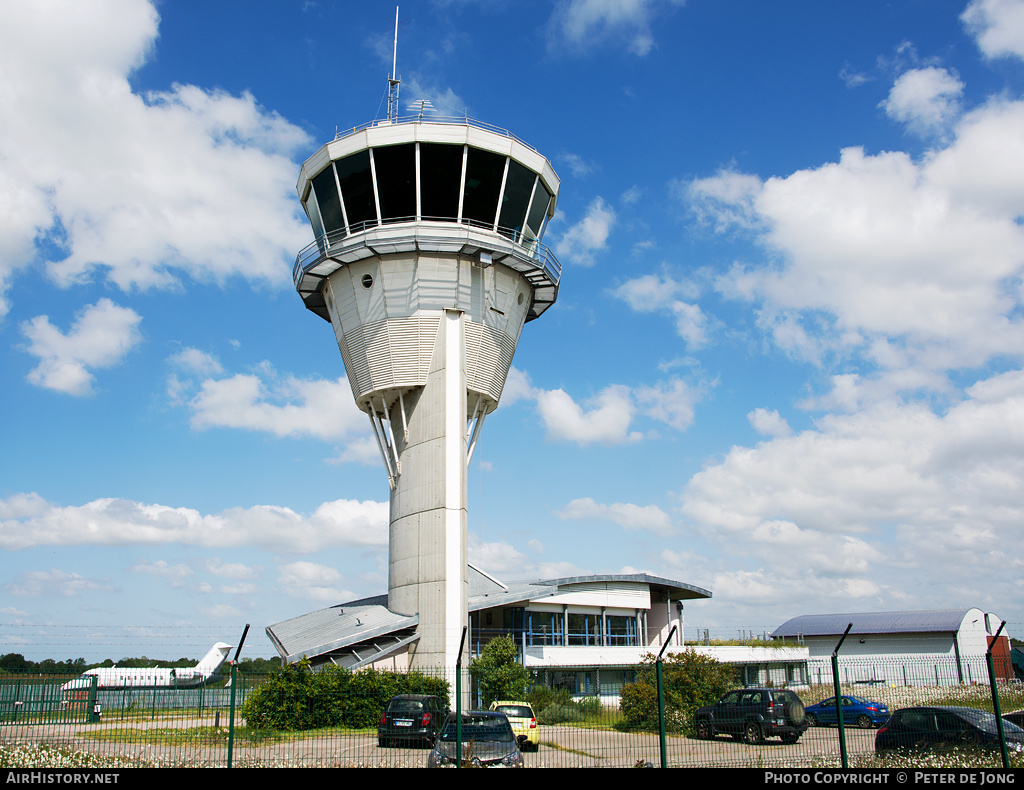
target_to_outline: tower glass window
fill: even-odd
[[[493,227],[497,213],[497,207],[505,166],[506,158],[498,154],[469,147],[464,190],[462,219],[468,223]]]
[[[464,146],[432,143],[420,143],[420,184],[422,217],[426,220],[456,221],[458,215],[459,195],[462,176],[462,166]]]
[[[531,194],[537,177],[528,169],[514,160],[510,160],[498,223],[500,232],[516,241],[520,239]]]
[[[324,230],[328,233],[341,230],[343,231],[345,227],[333,166],[329,166],[312,179],[313,186]]]
[[[349,232],[358,232],[364,229],[364,223],[376,224],[377,216],[370,162],[369,150],[363,150],[339,160],[335,163],[342,192],[342,196],[349,223]]]
[[[373,149],[373,153],[382,222],[414,221],[416,213],[415,143],[381,147]]]

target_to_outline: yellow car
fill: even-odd
[[[539,730],[534,712],[530,704],[526,702],[512,701],[496,701],[491,703],[490,710],[505,714],[508,719],[520,745],[521,750],[537,751],[539,747]]]

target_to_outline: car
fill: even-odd
[[[875,752],[880,753],[897,750],[910,751],[941,751],[959,747],[1000,748],[997,719],[993,713],[973,708],[952,706],[916,706],[896,710],[878,731],[875,738]],[[1024,751],[1024,730],[1008,721],[1004,721],[1003,729],[1007,747],[1018,752]]]
[[[531,705],[527,702],[515,701],[493,701],[489,707],[490,710],[505,713],[519,742],[521,750],[538,751],[540,742],[539,733],[536,717]]]
[[[524,763],[517,738],[507,717],[498,711],[471,711],[460,714],[450,712],[427,760],[427,768],[446,767],[455,767],[458,760],[457,750],[459,738],[458,727],[461,714],[461,757],[463,767],[523,767]]]
[[[794,691],[786,689],[753,687],[729,691],[716,703],[698,708],[693,716],[696,736],[701,739],[711,739],[720,733],[726,733],[749,744],[757,744],[769,737],[781,737],[783,742],[789,744],[796,743],[808,727],[803,703]]]
[[[401,744],[432,746],[449,711],[448,703],[439,697],[431,695],[411,694],[402,694],[392,697],[387,703],[378,723],[377,732],[378,748]]]
[[[1005,721],[1009,722],[1019,727],[1024,728],[1024,709],[1003,714],[1002,717]]]
[[[884,703],[867,700],[861,697],[850,695],[842,695],[841,702],[843,723],[857,726],[863,729],[878,728],[889,718],[889,709]],[[838,721],[834,696],[813,705],[806,706],[807,724],[812,727],[820,725],[836,725]]]

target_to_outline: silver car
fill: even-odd
[[[472,711],[461,715],[461,758],[463,766],[488,767],[523,767],[523,759],[516,737],[506,716],[494,711]],[[427,767],[456,767],[458,736],[457,732],[458,714],[450,713],[427,760]]]

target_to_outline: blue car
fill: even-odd
[[[844,725],[855,725],[864,729],[876,728],[884,724],[889,717],[889,711],[885,703],[870,701],[853,695],[845,695],[840,698]],[[834,696],[816,704],[806,707],[807,722],[811,726],[837,725],[838,721]]]

